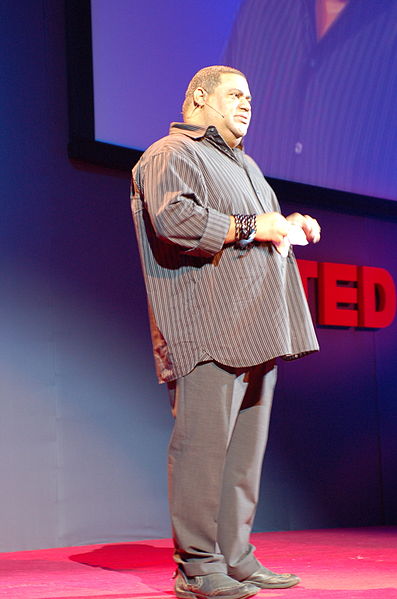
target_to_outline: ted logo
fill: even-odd
[[[396,311],[396,291],[393,279],[389,272],[382,268],[323,262],[319,262],[304,260],[297,260],[304,289],[308,298],[309,292],[308,279],[317,279],[317,324],[322,325],[374,328],[384,328],[393,322]]]

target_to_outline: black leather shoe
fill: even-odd
[[[250,583],[261,589],[265,589],[288,588],[300,583],[300,578],[293,574],[278,574],[273,572],[264,566],[259,566],[261,567],[248,577],[241,582],[246,583]]]
[[[250,597],[259,592],[259,588],[251,584],[244,582],[239,582],[223,573],[215,573],[188,578],[182,570],[178,569],[175,582],[175,593],[178,598],[185,599],[205,599],[209,598],[220,599],[242,599]]]

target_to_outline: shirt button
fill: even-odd
[[[294,150],[296,154],[301,154],[303,150],[303,144],[300,142],[296,142]]]

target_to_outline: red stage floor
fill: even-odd
[[[173,597],[171,576],[173,569],[171,541],[167,539],[135,542],[0,554],[0,597],[15,599],[168,599]],[[256,596],[260,598],[320,599],[397,599],[397,527],[282,532],[253,534],[253,542],[257,548],[256,554],[267,567],[280,572],[293,572],[301,576],[303,582],[298,586],[284,590],[263,590]]]

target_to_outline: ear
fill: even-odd
[[[199,87],[194,91],[193,96],[194,105],[197,106],[202,107],[204,106],[207,95],[207,91],[203,88]]]

